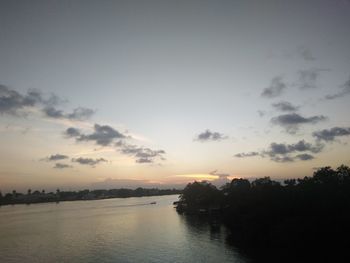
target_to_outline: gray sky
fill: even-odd
[[[82,187],[132,185],[171,185],[182,184],[194,178],[218,180],[235,177],[247,177],[270,176],[274,178],[310,175],[315,166],[349,164],[350,121],[348,116],[350,95],[350,2],[345,0],[287,1],[72,1],[4,1],[0,1],[0,144],[0,189],[36,187]],[[66,134],[69,128],[75,128],[78,133]],[[68,158],[49,159],[57,154]],[[35,90],[36,95],[27,92]]]

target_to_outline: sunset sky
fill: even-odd
[[[350,165],[350,0],[288,1],[246,1],[166,1],[86,1],[33,1],[1,0],[0,8],[0,190],[4,192],[14,189],[65,189],[135,187],[181,187],[189,181],[207,179],[219,185],[235,177],[253,178],[267,176],[277,179],[308,176],[318,167],[327,166]]]

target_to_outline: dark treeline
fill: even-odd
[[[207,182],[195,182],[187,185],[180,197],[177,208],[180,213],[195,214],[215,214],[219,212],[223,221],[231,229],[230,241],[240,248],[257,248],[261,251],[278,251],[282,248],[293,248],[289,253],[294,254],[298,249],[305,251],[305,248],[318,248],[318,254],[333,247],[342,248],[348,245],[347,241],[350,235],[350,168],[343,165],[334,170],[329,167],[321,168],[314,172],[313,176],[300,179],[290,179],[280,183],[272,180],[268,177],[260,178],[250,182],[245,179],[234,179],[219,189]]]
[[[33,191],[29,188],[26,194],[21,193],[17,193],[15,190],[10,193],[3,195],[0,191],[0,205],[17,204],[28,204],[32,203],[53,202],[65,201],[84,200],[106,199],[111,198],[124,198],[131,197],[154,196],[177,194],[179,194],[183,191],[175,189],[163,189],[151,188],[153,189],[138,188],[134,190],[132,189],[120,188],[122,189],[100,190],[92,190],[70,191],[61,191],[58,189],[54,192],[50,192],[46,193],[45,190],[39,191]]]

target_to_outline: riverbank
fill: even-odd
[[[97,190],[92,190],[70,191],[60,191],[58,188],[55,193],[51,192],[47,193],[43,190],[41,191],[36,191],[32,192],[29,188],[27,194],[19,193],[15,191],[8,193],[3,196],[0,193],[0,205],[30,204],[39,203],[59,202],[66,201],[91,200],[95,200],[117,198],[139,197],[152,196],[158,196],[180,194],[182,193],[182,190],[174,189],[160,189],[154,188],[150,189],[142,188],[133,189],[129,189],[121,188],[123,189]]]

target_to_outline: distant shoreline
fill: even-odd
[[[57,189],[56,193],[50,192],[46,194],[44,190],[40,192],[35,190],[32,194],[30,188],[27,194],[18,193],[15,191],[5,194],[4,196],[0,195],[0,206],[11,205],[15,205],[22,204],[26,205],[42,203],[57,203],[67,201],[86,201],[119,198],[141,197],[156,196],[160,196],[181,194],[183,190],[173,189],[159,189],[155,188],[149,189],[142,188],[132,189],[127,189],[123,188],[121,189],[99,190],[65,191],[61,191]]]

